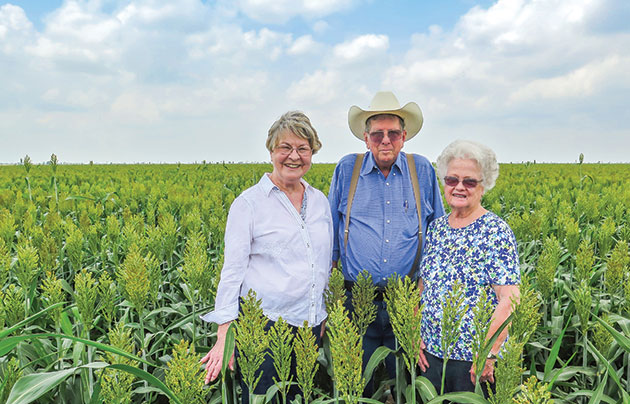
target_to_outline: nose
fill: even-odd
[[[297,150],[297,148],[293,147],[291,151],[287,157],[293,158],[294,152],[295,154],[299,160],[300,158],[300,156]]]

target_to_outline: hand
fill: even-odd
[[[320,337],[320,339],[324,339],[323,338],[325,334],[326,328],[326,319],[324,319],[321,324]]]
[[[483,383],[487,381],[491,383],[495,383],[494,376],[494,367],[495,359],[487,359],[485,362],[484,368],[480,377],[480,383]],[[471,377],[471,381],[474,385],[476,382],[476,376],[474,368],[474,364],[470,370]]]
[[[429,365],[424,352],[426,346],[422,340],[420,341],[421,349],[419,356],[418,363],[418,364],[422,372],[426,372],[426,371],[429,367]]]
[[[217,333],[217,341],[211,350],[201,359],[201,363],[206,363],[205,367],[206,371],[205,384],[216,379],[221,371],[222,367],[223,355],[225,343],[225,337],[230,323],[226,323],[219,326]],[[234,353],[232,353],[228,366],[231,370],[234,370]]]

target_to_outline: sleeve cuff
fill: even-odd
[[[202,320],[210,323],[223,324],[227,322],[235,320],[238,316],[238,303],[236,303],[210,312],[204,315],[199,316]]]

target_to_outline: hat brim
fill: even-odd
[[[419,106],[414,102],[410,102],[401,108],[390,110],[364,110],[357,106],[352,106],[348,113],[348,121],[350,129],[355,136],[361,140],[364,140],[365,125],[367,120],[373,116],[383,114],[390,114],[398,116],[402,118],[405,124],[406,140],[410,140],[419,132],[423,125],[423,115]]]

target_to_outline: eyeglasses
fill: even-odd
[[[482,180],[472,179],[474,178],[465,178],[461,180],[459,178],[451,176],[445,176],[444,179],[444,183],[449,186],[454,187],[458,185],[461,182],[465,188],[470,189],[471,189],[475,188],[478,184],[482,182]]]
[[[295,148],[287,144],[281,144],[274,149],[279,155],[286,156],[291,154],[295,150],[299,156],[304,157],[309,157],[312,153],[312,149],[306,146],[302,146]]]
[[[383,140],[385,135],[385,131],[376,131],[369,133],[370,140],[375,143],[380,144]],[[390,130],[386,132],[390,141],[391,142],[395,142],[399,140],[402,136],[402,131],[400,130]]]

